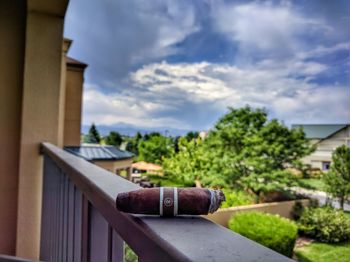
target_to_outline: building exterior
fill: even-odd
[[[314,125],[311,124],[307,125],[294,125],[291,127],[296,128],[301,127],[312,144],[316,146],[316,151],[307,157],[303,158],[303,162],[310,165],[314,170],[328,171],[330,167],[332,156],[333,151],[338,147],[342,145],[346,145],[350,147],[350,124],[342,124],[330,125],[332,124]]]
[[[131,179],[131,168],[133,160],[134,155],[127,151],[121,150],[113,146],[107,145],[84,144],[80,146],[64,146],[65,150],[73,154],[83,158],[90,162],[91,162],[103,168],[112,172],[120,175],[124,171],[125,171],[129,180]]]

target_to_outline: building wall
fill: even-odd
[[[12,0],[10,1],[0,1],[0,95],[0,195],[0,253],[5,254],[14,255],[16,247],[17,204],[18,186],[18,176],[19,154],[21,123],[21,106],[24,63],[26,8],[26,2],[22,0]]]
[[[59,145],[59,122],[61,94],[60,86],[61,74],[63,31],[64,14],[53,13],[50,7],[67,3],[63,0],[54,0],[52,1],[32,1],[33,6],[28,6],[26,29],[26,36],[24,66],[24,75],[22,105],[20,154],[19,173],[19,181],[16,251],[16,256],[38,259],[40,247],[41,213],[42,191],[43,158],[40,154],[40,144],[44,141]]]
[[[296,202],[301,202],[304,206],[308,206],[310,201],[309,199],[304,199],[302,200],[298,200],[268,203],[250,205],[219,209],[217,212],[202,217],[204,217],[216,223],[228,228],[228,223],[231,217],[237,214],[243,212],[261,212],[280,215],[280,216],[291,219],[292,218],[291,213],[294,206]]]
[[[309,164],[314,168],[318,168],[318,169],[322,170],[323,166],[323,162],[331,162],[332,158],[332,154],[334,150],[338,147],[342,145],[349,145],[350,137],[350,126],[347,127],[334,134],[328,138],[321,141],[316,144],[317,148],[315,152],[309,156],[303,158],[303,162]]]
[[[117,170],[122,169],[131,169],[131,167],[133,160],[132,158],[128,159],[115,161],[94,161],[94,165],[95,164],[101,167],[114,173],[116,173]]]
[[[65,110],[64,131],[64,146],[80,146],[81,122],[82,98],[84,76],[84,68],[70,65],[68,63],[67,67],[66,78]]]

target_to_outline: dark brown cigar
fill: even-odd
[[[119,193],[116,200],[116,206],[118,210],[129,213],[155,215],[167,216],[188,215],[202,215],[215,212],[220,206],[221,202],[225,201],[225,197],[221,190],[214,190],[198,188],[162,188],[148,188],[127,192]]]

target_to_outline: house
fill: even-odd
[[[338,147],[342,145],[346,145],[350,147],[350,124],[300,124],[296,125],[292,125],[292,128],[303,128],[307,138],[310,140],[310,143],[316,146],[316,151],[310,155],[302,159],[305,164],[309,164],[314,169],[324,171],[328,171],[332,160],[332,154],[334,150]]]
[[[65,146],[64,149],[69,152],[97,165],[116,174],[121,175],[123,171],[125,171],[128,179],[131,180],[131,173],[132,165],[134,154],[127,151],[121,150],[113,146],[108,145],[88,144],[84,144],[80,146]]]

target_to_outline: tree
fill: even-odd
[[[139,155],[138,159],[141,160],[148,162],[157,163],[161,163],[163,160],[163,158],[168,156],[172,154],[173,150],[173,143],[171,139],[167,137],[163,136],[158,133],[154,133],[156,134],[150,134],[147,136],[147,140],[143,140],[139,143],[138,148]]]
[[[258,203],[263,194],[272,191],[281,191],[290,186],[296,184],[295,176],[286,171],[286,167],[293,167],[294,163],[303,157],[311,153],[314,149],[309,144],[302,129],[289,129],[275,119],[268,120],[267,113],[264,109],[253,109],[248,106],[240,109],[229,108],[229,112],[221,118],[219,120],[205,141],[212,155],[211,159],[216,159],[218,171],[223,174],[228,184],[234,187],[240,187],[255,194]]]
[[[188,141],[190,141],[194,139],[197,139],[199,136],[199,132],[195,131],[191,131],[187,133],[185,137]]]
[[[255,194],[257,203],[265,193],[272,191],[282,191],[291,186],[296,184],[296,178],[285,169],[292,166],[301,158],[311,153],[313,149],[309,144],[302,129],[289,129],[274,119],[268,120],[266,111],[262,109],[253,109],[247,106],[239,109],[229,108],[229,112],[219,119],[215,126],[209,133],[208,137],[203,142],[200,138],[189,141],[185,138],[181,140],[178,154],[172,155],[169,159],[165,159],[163,168],[169,174],[187,180],[200,180],[203,185],[215,187],[228,187],[234,189],[242,189]]]
[[[86,140],[84,140],[88,143],[98,143],[96,144],[100,143],[101,139],[100,135],[94,123],[93,122],[86,137]]]
[[[171,177],[173,181],[174,180],[180,181],[185,184],[192,185],[197,181],[206,186],[210,185],[212,186],[221,187],[225,184],[222,179],[220,181],[220,174],[210,174],[211,168],[211,161],[203,146],[203,142],[201,138],[189,140],[185,135],[178,140],[178,152],[174,152],[171,156],[165,158],[162,165],[166,175]]]
[[[107,136],[105,140],[106,144],[115,146],[119,147],[122,144],[123,140],[122,136],[117,132],[111,131],[108,136]]]
[[[138,147],[139,143],[143,140],[143,137],[141,133],[139,132],[137,132],[135,136],[128,141],[126,146],[126,150],[135,154],[136,155],[138,155]]]
[[[326,189],[327,193],[328,193],[334,197],[339,198],[341,208],[344,209],[344,204],[345,200],[350,194],[350,148],[344,145],[343,145],[335,149],[332,155],[332,161],[331,168],[329,172],[323,175],[323,179],[326,185]]]

